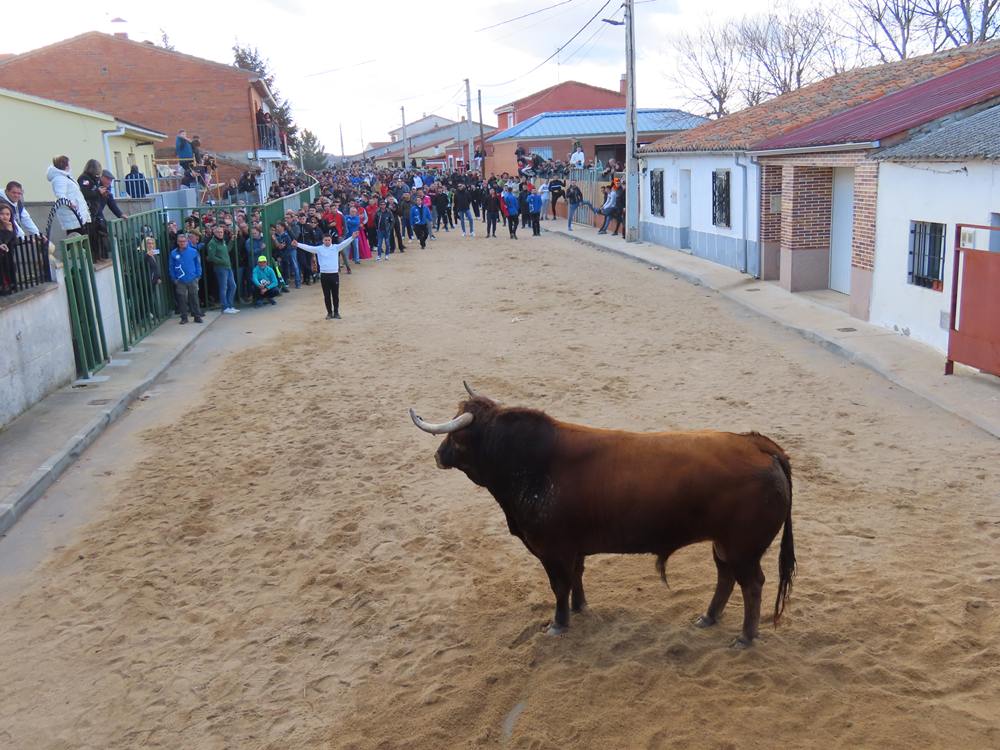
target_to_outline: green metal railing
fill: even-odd
[[[128,350],[137,342],[156,329],[173,310],[174,298],[168,268],[166,224],[162,210],[153,210],[110,222],[108,228],[111,243],[120,322],[124,349]],[[147,259],[146,246],[148,239],[159,252]]]
[[[61,241],[63,264],[72,332],[72,337],[78,377],[89,378],[110,360],[105,333],[90,246],[89,236],[73,236]]]

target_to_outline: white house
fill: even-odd
[[[956,224],[972,224],[998,227],[997,231],[967,230],[962,245],[1000,253],[1000,106],[993,107],[881,152],[877,157],[880,161],[876,225],[876,247],[870,321],[898,331],[947,352]]]

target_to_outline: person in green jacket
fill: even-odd
[[[278,279],[274,270],[269,266],[265,255],[259,255],[256,266],[253,270],[252,277],[255,301],[253,306],[258,307],[263,305],[265,299],[272,305],[276,305],[275,298],[280,295]]]
[[[236,292],[236,283],[231,264],[229,242],[226,241],[224,227],[220,224],[214,227],[212,236],[207,245],[206,258],[213,266],[217,281],[220,306],[223,313],[234,314],[240,311],[233,306]]]

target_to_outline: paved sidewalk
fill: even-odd
[[[204,324],[178,325],[176,319],[167,321],[130,351],[117,353],[109,364],[90,380],[80,380],[51,394],[19,417],[0,433],[0,454],[3,458],[4,471],[0,473],[0,535],[4,534],[17,520],[108,426],[125,413],[129,405],[153,384],[221,314],[217,312],[208,312]]]
[[[683,252],[644,242],[627,243],[620,237],[598,234],[595,228],[575,224],[572,232],[568,232],[564,221],[543,221],[543,229],[569,237],[599,250],[617,253],[710,289],[792,330],[850,361],[864,366],[941,408],[973,423],[996,437],[1000,437],[1000,379],[957,364],[954,376],[944,376],[945,355],[932,348],[882,327],[869,324],[833,307],[822,304],[806,294],[793,294],[785,291],[775,282],[756,280],[737,271]]]

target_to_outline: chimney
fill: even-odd
[[[619,91],[622,96],[625,96],[627,92],[627,79],[626,74],[622,74],[620,80]]]

